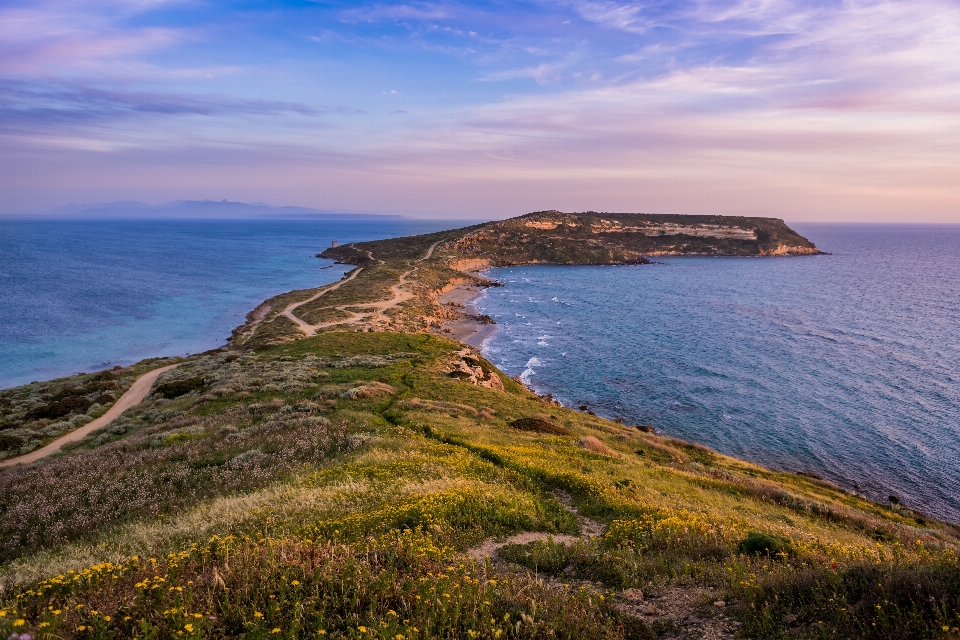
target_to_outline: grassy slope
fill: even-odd
[[[695,609],[701,618],[722,615],[739,620],[742,637],[938,638],[960,623],[960,583],[955,530],[902,509],[881,508],[820,481],[764,469],[689,445],[546,403],[501,374],[506,391],[498,392],[449,377],[461,345],[427,334],[333,332],[252,352],[215,353],[192,358],[162,380],[203,376],[207,387],[171,401],[153,396],[121,419],[124,428],[89,438],[83,447],[31,468],[0,473],[0,546],[3,550],[0,634],[28,631],[36,637],[496,637],[643,638],[682,632],[683,622],[649,624],[624,612],[617,591],[641,587],[650,601],[679,589],[706,593]],[[524,531],[576,534],[579,522],[557,499],[558,489],[569,494],[580,511],[605,525],[602,536],[567,545],[539,542],[503,550],[515,564],[476,563],[461,553],[489,537]],[[752,530],[789,539],[788,552],[774,556],[742,554],[737,546]],[[538,415],[568,436],[516,430],[511,421]],[[594,437],[606,446],[581,447],[584,437]],[[709,602],[719,598],[731,604],[720,611]]]

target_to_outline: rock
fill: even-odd
[[[720,608],[726,607],[726,603],[722,600],[718,600],[718,601],[713,602],[713,606]]]
[[[784,624],[791,625],[795,624],[797,620],[797,616],[793,614],[788,614],[782,617],[782,621]]]
[[[630,588],[623,591],[619,594],[622,598],[630,602],[641,602],[645,599],[642,590],[635,588]]]
[[[652,604],[648,604],[643,606],[641,610],[642,614],[648,616],[657,616],[659,613],[657,609]]]

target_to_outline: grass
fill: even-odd
[[[27,468],[0,473],[1,635],[28,633],[35,638],[106,637],[653,638],[683,627],[648,624],[621,607],[617,592],[638,587],[651,598],[677,590],[708,589],[729,603],[724,613],[739,621],[742,638],[944,638],[960,625],[960,572],[955,529],[904,510],[878,506],[816,479],[774,472],[688,444],[546,403],[504,376],[504,392],[449,377],[461,345],[429,334],[332,332],[254,351],[197,355],[160,379],[160,385],[202,379],[204,386],[170,399],[157,393],[72,451]],[[578,510],[602,524],[603,534],[566,544],[547,541],[503,547],[504,564],[473,560],[463,553],[486,539],[527,531],[576,536],[580,522],[555,495],[567,492]],[[777,541],[758,552],[758,541]]]

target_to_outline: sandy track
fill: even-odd
[[[140,376],[131,386],[113,405],[104,415],[77,429],[55,440],[42,448],[22,456],[0,461],[0,468],[21,464],[27,464],[52,454],[59,450],[66,443],[80,440],[90,433],[106,426],[127,409],[140,403],[150,391],[154,383],[161,374],[177,367],[179,363],[152,370]]]
[[[293,314],[294,309],[313,301],[332,291],[337,289],[344,284],[354,279],[363,270],[363,266],[354,269],[350,276],[322,289],[308,299],[288,305],[280,314],[295,322],[304,333],[309,336],[315,335],[316,327],[305,322]]]
[[[377,315],[386,320],[385,312],[389,309],[394,308],[414,297],[414,293],[401,288],[409,284],[407,278],[417,269],[415,267],[401,275],[397,284],[390,287],[393,298],[388,300],[368,303],[352,304],[334,306],[330,308],[352,314],[350,318],[320,323],[312,326],[294,315],[294,309],[313,301],[334,290],[355,277],[363,268],[356,269],[350,277],[331,287],[322,290],[307,300],[289,305],[280,313],[296,323],[303,333],[309,336],[314,336],[318,330],[333,326],[353,324]],[[418,262],[429,259],[440,240],[429,247],[424,256],[420,258]],[[350,308],[373,309],[365,312],[348,311]],[[373,257],[372,253],[368,251],[368,257],[372,260],[377,260],[381,265],[385,262]]]

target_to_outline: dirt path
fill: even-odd
[[[80,440],[90,433],[106,426],[127,409],[140,403],[150,391],[154,383],[161,374],[177,367],[179,363],[152,370],[140,376],[131,386],[113,405],[104,415],[81,427],[53,441],[40,449],[27,454],[6,460],[0,461],[0,468],[21,464],[27,464],[52,454],[59,450],[66,443]]]
[[[663,623],[673,630],[662,636],[665,640],[733,640],[741,623],[723,614],[728,603],[719,600],[713,590],[697,586],[672,586],[645,596],[642,590],[635,588],[626,589],[617,594],[612,604],[623,613],[644,620],[647,624]],[[540,532],[522,532],[501,540],[494,538],[487,539],[482,544],[466,551],[471,558],[481,562],[489,558],[494,561],[503,562],[497,558],[498,551],[504,546],[550,540],[558,544],[568,545],[577,541],[596,538],[603,533],[603,525],[580,514],[568,493],[558,490],[553,493],[565,509],[576,516],[581,530],[581,535],[551,534]],[[600,591],[602,584],[575,579],[562,581],[552,577],[541,575],[537,579],[558,589],[568,589],[577,584]]]
[[[315,335],[316,330],[316,326],[308,324],[293,314],[293,310],[303,305],[313,301],[332,291],[337,289],[344,284],[352,280],[363,271],[363,267],[359,267],[352,271],[350,276],[322,289],[309,298],[300,302],[291,303],[279,314],[286,317],[298,325],[298,326],[306,335],[310,336]]]
[[[562,534],[555,534],[540,532],[522,532],[501,540],[494,538],[487,539],[482,544],[467,551],[468,556],[476,560],[483,560],[487,558],[495,558],[500,548],[512,544],[525,544],[533,542],[551,540],[560,544],[568,544],[580,539],[594,538],[602,533],[603,527],[600,523],[581,515],[574,505],[570,495],[562,491],[556,491],[552,494],[558,499],[565,509],[576,516],[581,530],[581,537]]]
[[[415,266],[401,275],[397,284],[390,287],[393,298],[388,300],[375,302],[332,306],[328,308],[352,314],[350,318],[320,323],[312,326],[296,316],[293,312],[296,308],[313,301],[356,277],[363,268],[356,269],[349,278],[323,290],[306,300],[289,305],[280,313],[296,323],[303,333],[309,336],[314,336],[318,330],[333,326],[354,324],[363,320],[376,316],[386,320],[386,310],[396,307],[414,297],[414,293],[402,288],[409,284],[408,277],[417,270]],[[438,241],[429,247],[424,256],[420,258],[418,262],[429,259],[435,248],[440,242]],[[367,253],[370,260],[377,260],[381,265],[384,261],[374,258],[369,250]],[[348,309],[371,309],[371,311],[356,312]]]

